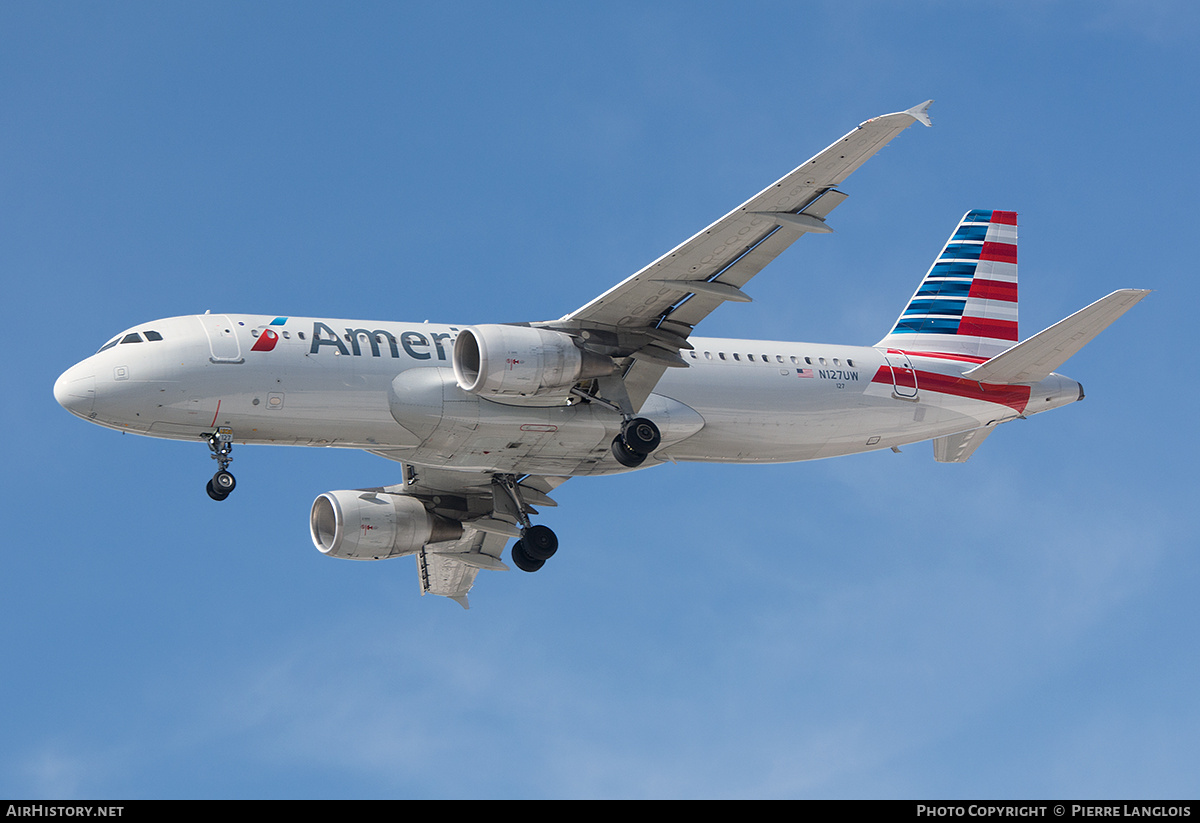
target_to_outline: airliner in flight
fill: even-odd
[[[838,188],[851,173],[912,123],[929,123],[928,103],[868,120],[760,193],[594,300],[557,320],[516,324],[454,325],[210,313],[151,321],[123,331],[59,377],[53,390],[59,403],[78,417],[123,432],[206,443],[219,468],[206,486],[210,498],[223,501],[236,487],[229,469],[234,444],[333,446],[365,450],[400,464],[396,486],[321,493],[310,510],[310,530],[316,548],[332,557],[371,561],[414,554],[422,591],[452,598],[464,606],[479,569],[506,570],[501,553],[512,538],[511,561],[523,571],[537,571],[557,551],[558,539],[548,527],[530,522],[557,486],[574,476],[605,475],[677,461],[768,463],[835,457],[931,440],[937,461],[964,462],[997,425],[1083,399],[1081,384],[1053,371],[1149,292],[1120,289],[1022,342],[1018,339],[1017,218],[1010,210],[971,210],[963,217],[891,329],[873,347],[696,337],[695,326],[724,302],[747,302],[746,283],[802,234],[831,232],[826,218],[847,196]]]

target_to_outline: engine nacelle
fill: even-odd
[[[452,360],[457,383],[464,391],[489,397],[512,398],[565,393],[576,381],[609,375],[616,369],[612,358],[580,349],[571,336],[565,333],[529,327],[492,324],[469,327],[460,332],[455,341]]]
[[[404,495],[346,490],[326,492],[315,500],[310,513],[310,531],[315,546],[327,556],[360,560],[375,560],[415,553],[428,543],[459,539],[463,533],[462,524],[429,513],[419,499]]]

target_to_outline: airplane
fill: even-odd
[[[414,554],[421,591],[451,598],[465,608],[479,570],[508,570],[501,554],[512,538],[511,560],[520,570],[535,572],[556,553],[559,538],[547,527],[530,521],[540,507],[556,506],[550,494],[570,477],[606,475],[675,462],[774,463],[836,457],[931,440],[936,461],[965,462],[999,424],[1083,400],[1082,385],[1053,371],[1150,292],[1120,289],[1022,342],[1017,335],[1017,218],[1010,210],[968,210],[890,330],[873,347],[695,337],[695,326],[722,303],[751,301],[743,286],[801,235],[830,233],[827,216],[848,197],[838,188],[850,174],[911,124],[930,125],[928,101],[910,109],[870,119],[706,228],[587,304],[557,320],[508,324],[457,325],[207,313],[152,321],[123,331],[57,379],[54,396],[71,414],[112,429],[160,438],[205,441],[219,468],[206,486],[212,500],[225,500],[237,484],[229,469],[233,444],[300,445],[360,449],[400,463],[401,483],[385,487],[324,492],[310,507],[310,533],[316,549],[331,557],[371,561]]]

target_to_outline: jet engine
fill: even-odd
[[[310,531],[315,547],[327,556],[359,560],[375,560],[415,553],[428,543],[459,539],[462,534],[462,524],[430,513],[418,499],[404,495],[370,491],[341,490],[324,493],[315,500],[310,513]]]
[[[455,341],[452,360],[457,383],[464,391],[489,397],[516,398],[550,394],[564,394],[576,381],[610,375],[616,367],[611,357],[580,349],[571,336],[565,333],[529,327],[492,324],[469,327],[460,332]]]

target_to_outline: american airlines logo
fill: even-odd
[[[313,325],[312,338],[309,353],[313,355],[319,354],[323,348],[330,347],[343,356],[364,356],[368,351],[371,357],[380,357],[386,354],[393,358],[399,358],[401,349],[410,357],[416,360],[430,360],[447,361],[455,335],[450,333],[426,333],[413,330],[401,331],[398,336],[384,329],[346,328],[343,337],[326,324],[317,320]],[[451,327],[451,332],[457,332],[457,328]]]
[[[276,317],[271,323],[258,330],[258,338],[250,351],[259,352],[268,352],[274,350],[280,338],[279,333],[271,326],[281,326],[285,325],[288,318],[284,317]]]

